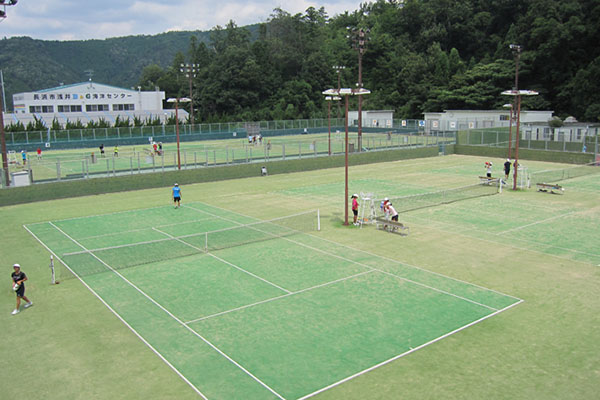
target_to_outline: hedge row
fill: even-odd
[[[171,171],[112,177],[97,178],[38,184],[29,186],[8,188],[0,190],[0,206],[56,199],[126,191],[170,186],[175,182],[182,184],[187,184],[260,176],[260,167],[266,166],[270,175],[340,167],[344,166],[344,154],[335,156],[274,161],[258,164],[246,164],[212,167],[178,171]],[[394,150],[349,154],[349,165],[358,165],[407,159],[438,156],[438,147]],[[446,146],[446,152],[451,151],[451,146]]]

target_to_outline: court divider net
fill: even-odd
[[[264,221],[260,221],[228,228],[179,236],[172,236],[164,233],[166,238],[142,242],[102,248],[96,248],[62,254],[61,258],[76,275],[83,277],[113,270],[119,270],[136,266],[165,261],[173,261],[188,256],[275,239],[281,238],[318,230],[320,226],[319,221],[319,211],[316,210]],[[64,275],[62,279],[69,277]]]
[[[578,166],[561,169],[538,171],[540,172],[532,172],[530,180],[534,184],[538,183],[553,184],[564,180],[600,173],[600,167],[597,162],[590,163]]]
[[[497,194],[501,192],[502,180],[498,180],[477,184],[455,188],[442,190],[420,194],[391,198],[389,200],[398,213],[408,212],[424,208],[447,204],[459,201]],[[381,205],[382,200],[378,201]]]

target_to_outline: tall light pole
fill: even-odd
[[[504,104],[503,107],[506,108],[510,108],[509,130],[508,151],[508,158],[510,159],[512,158],[511,154],[512,148],[512,131],[513,111],[513,103],[508,103],[510,104]]]
[[[199,64],[193,64],[181,63],[180,66],[180,72],[184,72],[189,82],[189,99],[193,99],[193,78],[195,78],[198,71]],[[191,100],[190,107],[190,121],[192,125],[195,123],[194,117],[194,113],[193,100]]]
[[[371,31],[367,29],[359,28],[351,31],[353,44],[353,48],[357,50],[358,56],[358,78],[357,87],[359,90],[363,88],[362,77],[362,57],[366,49],[366,43],[368,40],[368,35]],[[362,151],[362,99],[359,95],[358,102],[358,145],[359,151]]]
[[[4,115],[3,107],[4,109],[3,100],[0,95],[0,142],[2,157],[2,166],[4,173],[5,180],[5,184],[7,187],[10,186],[9,174],[7,152],[4,125]]]
[[[338,91],[340,90],[341,86],[341,73],[346,67],[347,66],[340,65],[336,65],[332,67],[336,72],[337,74],[338,85],[337,86]],[[340,108],[341,106],[339,102],[338,104],[338,110],[337,117],[339,120],[341,110]]]
[[[181,102],[189,102],[192,100],[188,98],[182,98],[176,97],[178,98],[171,98],[167,99],[167,102],[171,103],[175,102],[175,107],[176,129],[177,152],[178,169],[180,170],[181,168],[180,155],[180,144],[179,129],[178,108],[178,104]]]
[[[514,180],[513,185],[513,190],[517,190],[517,181],[518,167],[519,165],[518,160],[518,156],[520,137],[520,121],[521,99],[522,96],[532,96],[540,94],[536,91],[528,90],[510,90],[502,92],[502,95],[516,96],[517,107],[516,116],[517,120],[516,122],[515,145],[515,151],[514,172],[513,176]]]
[[[2,82],[2,98],[0,98],[0,144],[2,156],[2,167],[4,171],[5,178],[5,182],[6,186],[10,186],[7,152],[6,146],[4,126],[4,114],[3,116],[4,108],[3,100],[4,92],[4,85]],[[7,17],[6,12],[6,6],[13,6],[17,4],[18,0],[4,0],[0,2],[0,22],[4,20]]]
[[[513,53],[515,57],[515,82],[513,88],[515,91],[519,90],[519,73],[520,55],[522,51],[523,47],[518,44],[510,44],[509,47]],[[518,96],[516,96],[513,101],[513,106],[511,107],[511,111],[514,112],[515,108],[518,108],[517,104],[518,100]],[[519,141],[518,130],[517,126],[517,147]],[[509,146],[509,159],[510,157],[511,147]],[[511,120],[511,127],[512,125],[512,118]],[[509,131],[509,137],[510,135],[510,129]],[[509,140],[509,145],[510,145],[510,138]]]
[[[328,105],[328,154],[331,155],[331,121],[330,123],[331,117],[331,101],[337,101],[341,100],[341,97],[337,96],[326,96],[325,99],[327,101]]]
[[[350,89],[352,88],[342,88],[338,90],[336,89],[329,89],[323,92],[324,95],[335,96],[345,96],[345,214],[344,225],[349,225],[348,216],[348,200],[349,199],[348,182],[348,118],[349,96],[353,95],[360,96],[372,93],[368,90],[363,88]]]

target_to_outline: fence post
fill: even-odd
[[[57,180],[60,181],[61,179],[61,172],[60,163],[60,159],[57,159],[56,170],[57,168]]]

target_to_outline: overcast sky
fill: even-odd
[[[322,0],[318,1],[300,0],[130,0],[19,0],[17,5],[6,7],[7,18],[0,23],[0,37],[27,36],[37,39],[54,40],[81,40],[144,34],[154,34],[177,30],[209,30],[217,25],[225,26],[231,19],[239,26],[267,21],[273,9],[279,7],[291,14],[302,13],[310,6],[317,8],[324,7],[330,17],[347,11],[351,12],[359,8],[360,0]]]

